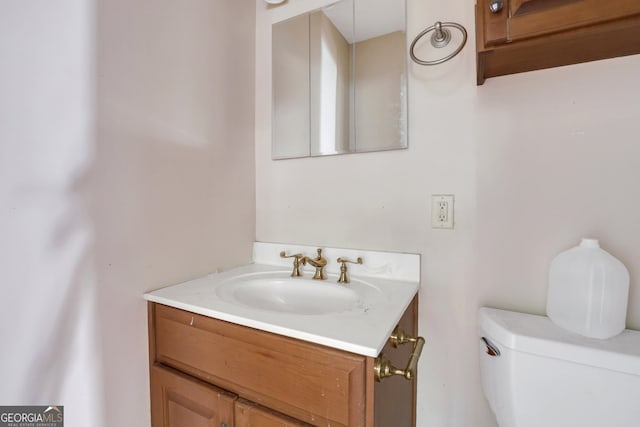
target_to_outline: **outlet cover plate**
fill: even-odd
[[[431,220],[432,228],[447,229],[454,229],[454,195],[448,194],[434,194],[432,197],[432,207]]]

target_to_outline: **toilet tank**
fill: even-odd
[[[482,307],[478,314],[481,374],[484,393],[501,427],[590,427],[601,426],[620,427],[640,425],[640,332],[627,330],[612,338],[605,340],[584,337],[560,328],[547,317]]]

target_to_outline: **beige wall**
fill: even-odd
[[[272,152],[273,158],[299,157],[308,156],[310,152],[310,86],[309,61],[310,55],[309,32],[309,15],[300,16],[284,21],[275,26],[272,33],[273,53],[272,61],[278,72],[273,74],[273,89],[272,134],[275,139],[282,142]]]
[[[406,68],[407,58],[404,48],[406,41],[406,33],[399,31],[387,34],[356,43],[355,48],[356,53],[355,126],[357,151],[369,151],[382,150],[406,145],[407,137],[404,125],[407,119],[406,114],[407,93],[403,88],[406,82]]]
[[[478,306],[488,305],[537,313],[544,313],[549,262],[559,252],[577,243],[586,234],[600,239],[603,247],[621,259],[630,270],[631,284],[628,325],[640,329],[639,234],[640,201],[636,184],[640,178],[640,119],[640,86],[635,79],[640,71],[640,55],[487,80],[484,86],[475,86],[474,23],[473,2],[458,0],[450,2],[408,0],[408,33],[410,38],[437,20],[461,22],[470,32],[468,44],[459,56],[445,64],[429,68],[412,64],[409,71],[409,150],[280,161],[270,161],[270,81],[269,68],[269,19],[301,7],[303,0],[291,0],[278,11],[266,9],[262,1],[257,1],[256,109],[256,234],[258,240],[415,252],[422,254],[420,332],[428,340],[420,363],[418,427],[490,427],[496,424],[480,391],[475,318]],[[430,194],[451,193],[456,195],[456,228],[452,231],[430,229]],[[291,181],[302,183],[297,191],[289,191]]]
[[[106,426],[149,426],[146,315],[143,292],[248,262],[254,237],[255,211],[253,142],[254,42],[254,3],[249,1],[108,0],[98,4],[97,64],[98,84],[97,146],[95,152],[95,198],[96,272],[98,278],[100,335],[102,339]]]

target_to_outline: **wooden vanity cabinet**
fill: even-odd
[[[504,0],[502,9],[495,13],[490,10],[497,0],[476,0],[477,83],[482,84],[486,78],[502,75],[640,53],[640,0]]]
[[[310,425],[237,397],[233,394],[169,368],[154,364],[151,369],[152,426],[179,427],[313,427]]]
[[[373,366],[376,359],[238,325],[155,303],[149,302],[149,333],[152,427],[212,426],[219,427],[296,427],[310,426],[355,427],[380,427],[415,426],[415,381],[407,381],[399,377],[388,378],[379,383],[375,383]],[[417,300],[413,301],[400,322],[406,332],[416,334]],[[412,348],[385,348],[384,353],[403,368]]]
[[[312,427],[312,425],[275,412],[248,401],[242,399],[238,399],[235,404],[235,427]]]
[[[236,396],[225,391],[166,367],[152,365],[150,370],[152,421],[152,426],[179,427],[220,427],[226,425],[231,427],[234,419],[234,407]]]

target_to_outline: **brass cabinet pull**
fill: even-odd
[[[411,342],[416,343],[418,339],[425,340],[420,337],[416,338],[409,335],[403,330],[397,326],[391,334],[389,338],[389,342],[393,345],[392,346],[397,348],[400,345]]]
[[[397,375],[403,376],[407,380],[415,379],[417,366],[425,341],[423,337],[411,337],[396,326],[389,339],[390,343],[395,347],[401,344],[412,342],[414,347],[405,369],[401,369],[394,366],[389,359],[382,354],[376,359],[374,366],[374,375],[377,382],[390,376]]]

